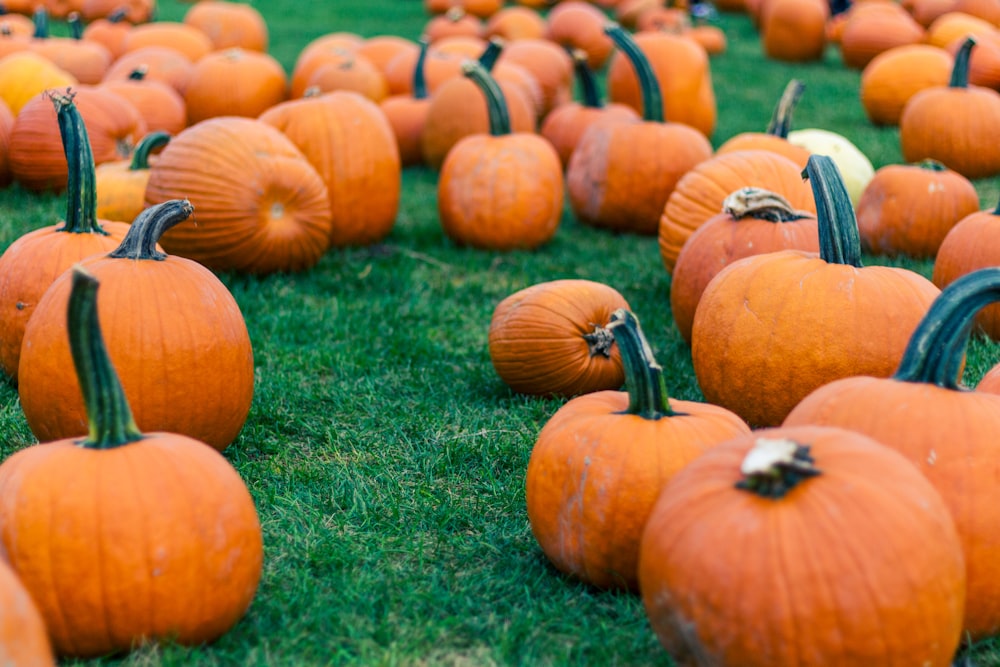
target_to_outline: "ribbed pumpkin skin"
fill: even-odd
[[[184,434],[222,450],[236,438],[251,408],[254,378],[252,349],[247,328],[235,299],[212,273],[194,261],[169,256],[163,261],[95,257],[82,264],[104,284],[99,304],[99,315],[109,353],[116,367],[140,429]],[[70,355],[65,318],[72,277],[67,272],[54,282],[38,305],[24,333],[19,376],[19,397],[30,429],[43,442],[87,434],[86,413]]]
[[[861,75],[860,94],[862,105],[869,120],[876,125],[897,126],[905,105],[913,95],[926,88],[947,85],[953,65],[953,57],[943,49],[923,44],[914,44],[890,49],[874,57],[864,68]]]
[[[258,10],[252,6],[238,3],[211,0],[196,3],[184,14],[183,23],[199,29],[207,35],[216,50],[236,47],[261,52],[268,52],[269,32],[266,22]]]
[[[985,210],[968,215],[957,223],[949,232],[940,246],[935,260],[931,279],[935,285],[942,289],[964,275],[983,268],[1000,265],[1000,215],[995,211]],[[974,324],[993,340],[1000,340],[1000,304],[993,303],[984,307],[976,315]]]
[[[715,446],[677,474],[663,490],[642,536],[639,570],[640,587],[649,621],[664,647],[682,665],[737,665],[747,667],[826,665],[863,665],[948,667],[960,640],[965,588],[963,556],[952,518],[937,492],[902,456],[860,434],[833,428],[783,428],[754,433]],[[808,446],[821,475],[803,480],[782,499],[768,499],[735,487],[745,455],[759,438],[789,438]]]
[[[820,0],[768,0],[763,9],[761,17],[761,44],[765,55],[769,58],[785,62],[809,62],[823,59],[827,44],[825,28],[830,15],[828,2]]]
[[[183,96],[192,73],[193,65],[178,49],[162,46],[149,46],[124,54],[114,61],[105,74],[104,81],[117,80],[127,80],[138,67],[146,68],[145,79],[158,81],[168,84]]]
[[[816,214],[816,205],[809,185],[803,181],[800,167],[787,158],[769,151],[751,150],[721,154],[701,163],[682,177],[667,200],[659,222],[659,245],[661,257],[668,272],[672,272],[681,247],[695,229],[722,210],[722,203],[727,196],[736,190],[747,187],[759,187],[782,195],[794,208]]]
[[[854,267],[846,264],[828,263],[811,253],[787,250],[738,260],[718,273],[703,291],[692,325],[692,358],[696,377],[707,401],[733,410],[753,426],[777,426],[798,402],[815,389],[834,380],[854,375],[889,376],[895,371],[913,331],[939,292],[931,282],[912,272],[883,266]]]
[[[193,259],[213,269],[263,273],[304,270],[314,265],[326,250],[331,232],[330,205],[322,178],[294,144],[276,128],[256,120],[234,117],[219,117],[192,126],[173,138],[151,167],[146,193],[147,205],[187,197],[195,207],[193,219],[175,226],[162,237],[161,244],[167,252]]]
[[[590,346],[584,336],[593,333],[595,326],[604,327],[616,309],[629,307],[623,296],[611,286],[588,280],[564,279],[539,283],[520,290],[502,300],[494,310],[489,329],[488,344],[491,361],[500,378],[515,391],[528,394],[569,396],[607,389],[619,389],[624,381],[624,374],[617,346],[611,344],[608,356],[590,354]]]
[[[1000,364],[993,367],[985,373],[976,387],[976,391],[986,392],[994,394],[1000,394]]]
[[[0,558],[0,664],[16,667],[55,667],[55,662],[44,621],[34,602],[4,558]],[[4,551],[0,547],[0,555]]]
[[[259,120],[280,130],[300,149],[322,178],[328,191],[332,220],[328,243],[334,247],[369,245],[385,238],[393,229],[398,212],[402,186],[399,150],[391,127],[376,104],[357,93],[341,91],[304,99],[289,101],[271,108],[260,116]]]
[[[13,114],[5,102],[0,98],[0,187],[5,187],[11,183],[12,178],[10,170],[8,153],[9,153],[10,136],[15,119]]]
[[[608,390],[579,396],[564,404],[544,426],[533,448],[526,475],[527,510],[533,534],[555,567],[600,588],[637,589],[638,547],[647,518],[665,484],[688,463],[716,444],[750,430],[736,415],[715,405],[671,399],[669,407],[679,414],[653,419],[623,413],[629,406],[628,392]]]
[[[901,453],[916,466],[940,493],[952,514],[961,539],[967,565],[968,589],[964,626],[974,640],[1000,632],[1000,574],[996,571],[1000,557],[1000,504],[991,501],[996,495],[996,481],[1000,473],[1000,396],[983,392],[946,389],[929,383],[854,376],[821,387],[802,400],[785,419],[784,426],[834,426],[864,434]],[[954,430],[957,424],[962,424],[960,435]]]
[[[273,57],[264,53],[234,47],[226,50],[209,53],[194,63],[184,94],[188,125],[192,125],[206,119],[223,116],[239,116],[255,118],[268,109],[286,100],[288,84],[286,74],[280,63]]]
[[[47,94],[41,93],[28,102],[17,116],[12,130],[9,151],[10,167],[15,180],[27,189],[34,191],[50,190],[60,192],[66,188],[68,168],[53,105]],[[130,102],[110,91],[91,86],[77,86],[72,89],[75,103],[85,123],[93,152],[95,164],[128,158],[131,149],[146,133],[145,122]]]
[[[133,636],[195,645],[217,639],[243,616],[254,597],[262,568],[262,534],[253,501],[239,475],[223,457],[203,443],[174,434],[148,433],[145,439],[110,450],[83,449],[72,440],[31,447],[11,455],[0,468],[0,542],[11,563],[34,598],[46,622],[57,654],[89,657],[132,649]]]

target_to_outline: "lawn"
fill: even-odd
[[[201,648],[147,647],[119,660],[126,665],[671,665],[648,625],[638,596],[594,590],[560,575],[549,565],[531,535],[525,510],[524,473],[537,432],[563,401],[516,395],[495,376],[486,350],[487,331],[493,307],[505,296],[528,285],[558,278],[587,278],[619,289],[640,318],[675,398],[700,400],[688,349],[672,324],[669,306],[669,278],[661,263],[655,238],[612,234],[577,224],[567,208],[555,240],[535,252],[495,253],[457,247],[444,237],[436,216],[436,174],[417,168],[405,170],[402,206],[392,235],[377,246],[329,252],[316,267],[302,274],[256,277],[222,274],[243,311],[255,349],[256,387],[252,411],[239,439],[224,452],[243,477],[255,498],[264,530],[265,566],[258,594],[246,617],[216,644]],[[870,127],[857,97],[858,72],[846,70],[832,48],[822,63],[794,66],[765,60],[747,16],[722,15],[729,51],[711,61],[720,117],[713,145],[739,132],[765,129],[774,103],[789,78],[801,78],[807,87],[793,121],[796,128],[821,127],[847,135],[879,166],[901,161],[896,130]],[[337,31],[417,37],[426,18],[420,0],[345,0],[311,3],[271,0],[254,3],[271,26],[271,52],[290,71],[297,53],[313,37]],[[0,249],[25,231],[60,220],[65,205],[61,197],[32,195],[14,187],[0,194]],[[1,456],[35,442],[19,409],[16,387],[0,381]],[[965,380],[973,384],[1000,356],[999,347],[977,338],[972,347]],[[994,180],[976,183],[984,207],[995,206],[1000,189]],[[976,665],[1000,665],[1000,651],[987,644],[975,650]],[[161,1],[161,19],[179,20],[190,5]],[[904,261],[905,265],[930,276],[931,263]]]

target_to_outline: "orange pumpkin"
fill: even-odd
[[[130,159],[102,164],[95,170],[96,212],[98,218],[130,223],[145,209],[145,191],[149,176],[149,161],[152,151],[160,149],[168,143],[171,135],[164,132],[153,132],[146,135],[137,145]]]
[[[1000,362],[992,367],[985,373],[976,386],[976,390],[982,392],[988,392],[994,394],[1000,394]]]
[[[132,24],[126,20],[127,12],[123,6],[106,16],[93,19],[84,27],[81,38],[85,40],[94,41],[103,45],[111,54],[112,62],[123,54],[123,45],[126,34],[132,28]]]
[[[97,280],[78,268],[66,275],[72,286],[69,313],[61,311],[61,338],[68,338],[87,405],[88,424],[84,436],[28,447],[9,456],[0,467],[0,547],[41,610],[58,655],[89,657],[130,650],[142,642],[171,641],[184,645],[197,645],[218,639],[243,616],[254,597],[262,569],[262,534],[254,503],[239,474],[218,452],[201,442],[179,434],[139,432],[105,347],[98,318]],[[103,322],[124,320],[105,309]],[[130,480],[122,485],[107,480]]]
[[[445,14],[436,15],[429,19],[423,28],[422,34],[431,44],[446,37],[461,36],[482,37],[484,26],[482,19],[467,13],[459,6],[453,6]]]
[[[215,49],[211,40],[201,29],[180,22],[168,21],[157,21],[134,26],[125,37],[122,45],[125,54],[140,49],[150,47],[168,47],[174,49],[184,55],[191,63],[195,63]]]
[[[354,91],[378,104],[389,95],[388,86],[385,77],[371,61],[357,53],[346,53],[338,57],[332,57],[314,69],[306,82],[306,87],[303,95],[307,95],[337,91]]]
[[[586,53],[588,66],[594,70],[603,68],[614,50],[614,42],[605,33],[603,28],[607,20],[605,14],[592,4],[583,0],[564,0],[553,7],[546,17],[547,29],[545,37],[570,50],[579,49]]]
[[[194,259],[213,269],[263,273],[304,270],[314,265],[327,249],[331,231],[330,203],[323,180],[299,149],[282,132],[262,121],[237,117],[218,117],[193,125],[174,137],[152,166],[146,192],[147,205],[188,197],[197,209],[196,223],[189,221],[172,228],[162,239],[163,247],[170,253]]]
[[[1000,457],[1000,442],[995,435],[1000,427],[1000,396],[980,391],[971,391],[959,385],[971,322],[984,305],[1000,300],[1000,268],[991,267],[968,274],[945,287],[914,333],[896,372],[889,378],[853,377],[826,384],[804,398],[786,418],[785,425],[818,425],[835,426],[862,433],[903,454],[937,489],[954,517],[965,555],[968,591],[963,626],[972,641],[1000,633],[1000,578],[997,574],[997,554],[1000,550],[1000,506],[988,501],[994,496]],[[961,435],[957,438],[953,426],[961,424]]]
[[[424,163],[421,145],[421,138],[430,102],[424,72],[424,66],[429,45],[426,40],[421,40],[417,63],[415,68],[411,94],[402,93],[387,97],[379,105],[393,131],[399,152],[401,167]]]
[[[892,48],[922,43],[926,31],[904,9],[893,3],[883,3],[878,10],[858,13],[849,18],[843,29],[840,41],[841,55],[846,67],[862,70],[878,55]]]
[[[217,0],[203,0],[191,6],[184,15],[182,23],[197,28],[207,35],[215,51],[238,47],[248,51],[268,52],[269,34],[267,25],[259,10],[251,5]]]
[[[45,623],[36,605],[23,585],[4,559],[0,559],[0,621],[0,664],[22,667],[55,667],[55,661]]]
[[[184,99],[172,86],[165,82],[147,78],[147,68],[143,67],[134,71],[128,79],[113,79],[102,82],[99,87],[117,94],[132,104],[143,119],[148,132],[162,131],[172,134],[178,133],[187,126],[187,111]]]
[[[927,88],[947,85],[954,62],[952,56],[943,49],[923,44],[915,44],[891,48],[875,56],[864,68],[861,75],[860,94],[862,105],[869,120],[876,125],[897,126],[906,103],[918,92]]]
[[[485,38],[498,37],[508,41],[523,39],[540,39],[546,36],[547,26],[546,19],[537,12],[529,8],[516,6],[507,6],[490,16],[483,27],[482,33]]]
[[[194,64],[184,94],[188,123],[192,125],[200,121],[220,116],[240,116],[254,118],[288,98],[288,82],[284,69],[274,57],[264,53],[236,48],[208,53]]]
[[[679,663],[771,667],[778,665],[917,665],[948,667],[960,641],[965,593],[965,568],[955,524],[939,494],[904,457],[864,435],[838,428],[792,427],[758,431],[715,446],[682,470],[666,485],[650,515],[640,546],[639,584],[648,620],[661,643]]]
[[[183,97],[193,70],[193,63],[177,49],[163,46],[148,46],[124,54],[115,60],[105,74],[104,81],[131,79],[136,71],[142,71],[145,79],[159,81],[170,85]]]
[[[639,546],[646,520],[665,484],[693,459],[718,443],[748,432],[750,428],[736,415],[715,405],[669,399],[663,369],[657,362],[634,314],[624,309],[615,310],[608,325],[620,351],[626,375],[624,391],[597,391],[569,400],[546,422],[535,442],[526,471],[526,504],[532,532],[547,557],[559,570],[600,588],[637,589]]]
[[[46,89],[61,89],[78,83],[74,77],[42,56],[29,51],[19,51],[0,57],[0,96],[12,112],[16,116],[24,106]]]
[[[527,38],[513,41],[506,45],[498,60],[498,67],[507,64],[516,64],[522,66],[534,77],[541,89],[541,101],[538,117],[543,118],[551,109],[572,98],[572,88],[574,72],[571,56],[560,46],[546,39]]]
[[[762,10],[760,30],[763,52],[769,58],[785,62],[807,62],[821,60],[825,53],[827,43],[826,34],[826,25],[830,15],[828,2],[824,0],[767,0]]]
[[[843,377],[864,374],[887,378],[897,366],[913,331],[939,292],[929,280],[910,270],[881,266],[862,267],[860,243],[854,213],[839,171],[828,156],[812,155],[807,171],[818,209],[820,255],[790,249],[741,259],[720,271],[706,287],[697,308],[692,328],[692,360],[697,381],[706,399],[734,411],[753,426],[776,426],[803,397],[821,385]]]
[[[630,308],[624,297],[615,289],[605,284],[583,279],[561,279],[536,284],[517,291],[503,299],[493,310],[488,335],[488,349],[492,365],[500,378],[515,392],[536,395],[571,396],[601,390],[620,389],[625,378],[620,353],[607,326],[614,310]]]
[[[61,223],[42,227],[21,236],[6,249],[0,259],[0,365],[7,376],[17,381],[21,346],[26,324],[46,290],[57,277],[75,263],[95,253],[112,251],[123,238],[130,227],[124,223],[99,220],[96,215],[95,168],[91,146],[83,119],[71,95],[53,93],[46,102],[56,107],[56,121],[64,148],[64,161],[68,166],[65,219]]]
[[[11,183],[12,179],[9,162],[9,149],[10,137],[15,118],[6,103],[0,97],[0,188],[5,187]]]

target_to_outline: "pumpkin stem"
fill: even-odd
[[[969,81],[969,68],[972,48],[976,45],[976,39],[970,35],[964,41],[955,56],[949,87],[956,88],[967,88]]]
[[[115,24],[124,21],[127,15],[127,7],[119,7],[110,13],[106,18],[108,22]]]
[[[989,267],[966,274],[944,288],[932,304],[912,335],[893,379],[902,381],[928,383],[949,389],[961,389],[960,380],[966,349],[976,314],[984,307],[1000,299],[1000,267]]]
[[[579,83],[582,96],[583,105],[588,108],[599,109],[603,107],[596,79],[593,72],[589,66],[587,54],[582,50],[578,49],[574,49],[571,54],[577,79]]]
[[[145,79],[148,73],[148,65],[142,64],[131,71],[128,76],[129,80],[137,81],[141,81]]]
[[[80,40],[83,36],[84,25],[79,12],[75,12],[68,13],[67,20],[70,31],[70,35],[73,39]]]
[[[87,412],[89,429],[88,435],[78,443],[82,447],[96,449],[110,449],[144,438],[135,422],[116,371],[109,357],[98,320],[97,301],[98,280],[79,264],[72,268],[72,287],[69,300],[67,320],[71,353]]]
[[[110,253],[107,257],[140,260],[165,260],[169,255],[156,249],[156,245],[164,232],[187,219],[193,211],[193,205],[187,200],[173,199],[144,209],[132,223],[128,232],[118,247]]]
[[[49,38],[50,34],[49,21],[49,15],[47,9],[43,6],[39,5],[33,12],[33,16],[34,30],[33,37],[37,39],[44,39]]]
[[[494,36],[489,41],[486,47],[479,57],[478,62],[486,71],[491,72],[496,64],[505,44],[502,38]]]
[[[650,122],[665,122],[661,87],[649,61],[631,35],[618,24],[613,22],[605,24],[604,31],[629,59],[636,73],[642,93],[644,120]]]
[[[789,439],[772,439],[763,437],[757,439],[741,464],[742,479],[736,483],[736,488],[751,492],[763,498],[780,499],[805,479],[819,475],[821,471],[814,466],[814,461],[809,451],[810,447]]]
[[[132,171],[144,170],[149,168],[149,157],[152,151],[167,144],[170,140],[171,136],[168,132],[162,131],[157,131],[146,134],[135,147],[132,156],[129,168]]]
[[[654,420],[677,414],[671,409],[662,367],[655,361],[652,350],[634,314],[623,308],[618,308],[611,316],[607,329],[611,331],[620,351],[625,373],[625,386],[629,395],[629,405],[625,413],[639,416],[645,419]]]
[[[791,121],[793,112],[805,88],[804,82],[792,78],[786,86],[780,99],[774,111],[766,132],[771,135],[786,139],[791,128]]]
[[[485,96],[488,110],[490,130],[491,136],[503,136],[511,133],[511,124],[508,107],[502,91],[492,76],[479,62],[470,60],[462,64],[463,75],[469,78],[478,86]]]
[[[809,158],[802,176],[810,181],[817,209],[817,224],[819,232],[820,256],[825,262],[849,265],[860,268],[862,266],[860,236],[854,210],[839,170],[833,161],[829,156],[813,154]]]
[[[415,65],[412,83],[413,98],[423,100],[428,98],[428,92],[426,80],[425,68],[426,58],[429,46],[429,42],[426,37],[422,37],[419,41],[419,48],[418,57]]]
[[[68,167],[67,184],[67,209],[64,225],[58,229],[59,232],[108,234],[98,223],[96,212],[95,163],[85,124],[73,100],[76,95],[67,88],[65,92],[51,90],[46,92],[54,105]]]
[[[927,158],[916,164],[919,168],[936,172],[943,172],[948,170],[948,167],[939,161],[931,158]]]
[[[746,187],[735,191],[728,195],[723,202],[723,212],[738,220],[748,217],[777,223],[798,220],[809,216],[795,210],[787,199],[776,193],[760,188]]]

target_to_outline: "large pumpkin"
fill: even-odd
[[[115,251],[85,259],[81,264],[105,284],[101,310],[108,346],[133,405],[138,425],[143,429],[181,433],[223,450],[236,438],[250,410],[254,383],[253,355],[249,335],[238,305],[223,283],[198,262],[160,252],[155,245],[164,230],[187,219],[193,211],[190,202],[175,200],[146,209],[132,224],[126,237]],[[71,354],[65,335],[64,315],[72,283],[71,273],[64,273],[46,290],[27,325],[22,342],[18,392],[22,408],[32,432],[41,442],[86,434],[87,425],[86,405],[71,370]]]
[[[621,353],[626,375],[625,391],[600,391],[579,396],[564,404],[543,427],[532,450],[526,473],[526,507],[533,534],[549,559],[558,569],[597,587],[637,589],[639,545],[646,520],[664,485],[689,462],[715,444],[750,431],[738,416],[714,405],[669,399],[663,369],[656,361],[634,314],[621,308],[613,313],[609,326]]]
[[[13,454],[0,465],[0,547],[41,610],[57,654],[90,657],[130,650],[145,641],[172,641],[186,646],[215,641],[241,618],[254,598],[262,567],[262,534],[254,503],[242,479],[224,457],[204,443],[182,435],[158,432],[143,433],[137,428],[103,342],[96,303],[97,281],[81,269],[73,269],[69,314],[62,310],[62,338],[67,338],[86,401],[89,427],[84,436],[29,447]],[[121,318],[117,311],[100,318],[103,322]]]
[[[861,249],[853,210],[838,171],[829,157],[813,155],[807,170],[818,208],[819,256],[794,249],[748,257],[727,266],[706,287],[696,310],[692,330],[692,359],[696,378],[707,400],[733,410],[753,426],[777,426],[800,400],[816,388],[838,378],[861,374],[887,377],[897,368],[911,334],[940,290],[924,277],[907,269],[860,265]]]
[[[266,122],[239,117],[218,117],[191,126],[172,139],[151,167],[145,202],[150,205],[174,199],[190,199],[198,212],[196,218],[171,229],[161,241],[167,252],[194,259],[213,269],[263,273],[304,270],[314,265],[328,248],[331,231],[330,205],[323,179],[290,139]]]
[[[803,399],[786,418],[785,425],[816,425],[835,426],[862,433],[900,452],[926,476],[940,493],[954,517],[964,549],[969,584],[963,627],[973,640],[1000,633],[1000,503],[995,502],[1000,468],[1000,395],[968,390],[959,384],[971,322],[982,306],[1000,300],[1000,268],[987,268],[966,275],[944,289],[914,333],[898,369],[890,378],[850,377],[824,385]]]
[[[960,641],[965,593],[965,571],[961,546],[953,520],[939,494],[904,457],[864,435],[838,428],[788,428],[762,430],[719,444],[688,465],[665,486],[650,516],[640,544],[639,583],[648,619],[662,644],[680,664],[768,667],[803,665],[862,665],[948,667]]]

